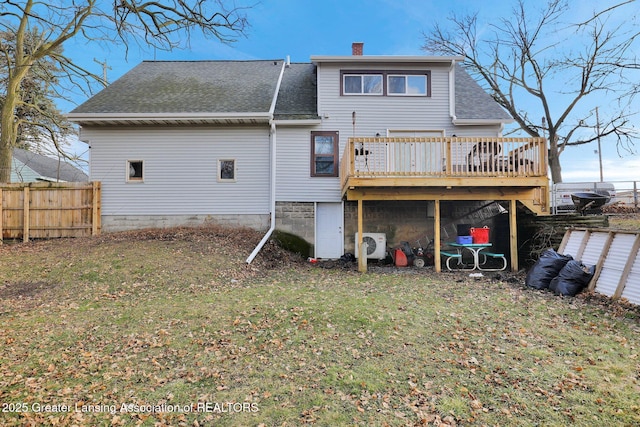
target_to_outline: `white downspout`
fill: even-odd
[[[455,123],[457,119],[455,112],[455,68],[456,64],[455,60],[452,60],[449,75],[449,94],[450,112],[450,116]]]
[[[264,236],[246,260],[246,264],[250,264],[270,238],[275,228],[276,221],[275,214],[275,193],[276,169],[275,164],[276,158],[275,154],[276,150],[276,130],[275,123],[271,122],[271,166],[271,191],[270,200],[271,204],[270,221],[270,227]]]
[[[246,260],[246,264],[250,264],[260,251],[269,239],[275,229],[276,221],[275,213],[276,197],[276,149],[277,135],[276,126],[274,120],[274,113],[277,99],[284,72],[289,62],[284,60],[269,112],[270,118],[269,122],[270,124],[271,156],[270,197],[270,228]]]

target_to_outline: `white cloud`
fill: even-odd
[[[640,181],[640,156],[636,155],[632,155],[627,157],[603,158],[603,181]],[[588,182],[600,180],[599,167],[599,159],[594,155],[594,159],[575,161],[568,165],[563,165],[562,177],[564,182]]]

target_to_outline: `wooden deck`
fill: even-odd
[[[549,214],[549,182],[547,176],[546,140],[542,138],[496,138],[480,137],[380,138],[353,137],[349,139],[341,160],[341,175],[342,194],[348,200],[385,200],[389,199],[440,200],[518,200],[537,214]]]
[[[353,137],[348,139],[340,165],[341,188],[343,199],[358,202],[357,233],[363,236],[363,202],[369,200],[430,200],[435,202],[434,247],[436,260],[440,260],[440,200],[497,200],[509,202],[510,228],[510,250],[511,270],[518,271],[516,210],[518,201],[537,215],[549,215],[549,180],[547,176],[547,147],[545,138],[442,137],[428,137],[416,138],[402,137],[384,138]],[[366,257],[359,257],[359,271],[366,271]],[[436,261],[436,271],[440,272],[440,263]]]

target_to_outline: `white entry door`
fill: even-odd
[[[441,170],[442,151],[441,144],[435,143],[401,142],[388,143],[388,170],[392,172],[411,173],[440,172]],[[442,137],[445,131],[437,130],[397,130],[387,129],[387,137]]]
[[[343,253],[344,242],[343,227],[343,207],[342,203],[316,203],[316,225],[315,254],[316,258],[332,259],[336,259],[341,257]]]

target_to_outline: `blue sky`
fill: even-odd
[[[443,21],[453,12],[460,15],[479,10],[479,22],[496,22],[496,15],[507,15],[517,2],[513,0],[486,0],[482,2],[470,0],[301,0],[261,0],[246,12],[250,25],[245,36],[241,36],[231,46],[198,37],[192,38],[190,48],[168,52],[131,46],[126,59],[122,47],[103,47],[80,45],[67,45],[66,53],[81,59],[93,72],[101,74],[101,65],[95,61],[108,63],[108,80],[112,82],[143,60],[285,59],[288,55],[293,62],[308,62],[311,55],[351,55],[351,42],[364,42],[364,55],[422,55],[423,33],[428,31],[436,21]],[[599,181],[598,155],[593,151],[598,147],[594,145],[567,149],[561,157],[564,181]],[[603,164],[605,180],[616,181],[640,180],[640,156],[626,154],[621,159],[611,141],[603,141]],[[574,16],[592,11],[613,0],[576,2]],[[75,100],[80,103],[87,99],[85,95],[79,95]],[[607,108],[604,104],[600,110],[601,117],[605,117]],[[250,0],[237,0],[238,4],[255,4]],[[531,7],[541,7],[541,2],[532,0]]]

